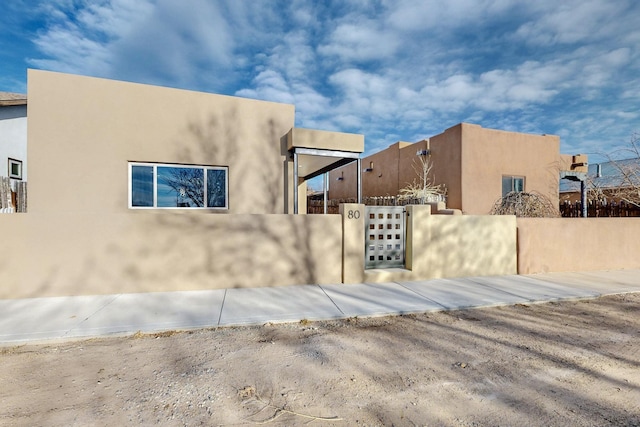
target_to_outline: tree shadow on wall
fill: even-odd
[[[283,213],[278,207],[283,205],[284,194],[283,169],[286,165],[286,147],[283,143],[283,136],[278,134],[274,119],[268,119],[261,127],[261,134],[242,137],[242,123],[236,110],[231,110],[221,117],[212,114],[207,120],[191,121],[187,126],[184,139],[176,141],[176,155],[180,162],[190,164],[205,164],[213,166],[229,166],[229,198],[231,213]],[[283,167],[283,157],[285,162]]]
[[[135,218],[136,225],[126,247],[118,246],[119,257],[130,260],[124,263],[122,274],[139,291],[147,291],[162,282],[163,290],[182,289],[201,289],[319,283],[326,280],[340,281],[341,259],[341,217],[278,215],[269,214],[281,213],[284,206],[285,177],[287,173],[286,140],[279,132],[273,118],[264,121],[261,135],[254,135],[255,140],[250,145],[240,140],[236,129],[243,124],[234,110],[223,117],[213,116],[202,122],[189,122],[186,137],[177,144],[176,155],[181,163],[229,166],[229,198],[230,210],[221,215],[208,215],[209,210],[165,210],[143,213]]]

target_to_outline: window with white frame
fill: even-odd
[[[129,164],[129,208],[190,208],[213,209],[228,209],[228,167],[143,163],[133,163]]]
[[[502,197],[506,196],[509,192],[523,192],[525,183],[525,177],[521,176],[502,176]]]
[[[8,172],[9,178],[18,180],[22,180],[22,161],[10,158],[8,158]]]

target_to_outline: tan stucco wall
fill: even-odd
[[[128,161],[178,163],[221,166],[229,166],[229,213],[285,213],[285,178],[287,174],[287,159],[286,134],[294,126],[294,106],[218,95],[35,70],[28,70],[29,118],[28,122],[29,194],[29,211],[33,213],[54,212],[83,212],[120,213],[128,211]]]
[[[559,150],[560,142],[558,135],[536,135],[481,128],[477,125],[462,123],[462,208],[464,214],[488,214],[496,201],[502,196],[502,176],[525,176],[525,192],[535,191],[549,198],[554,206],[558,206],[558,186],[561,163]]]
[[[355,198],[357,194],[357,175],[358,171],[357,167],[357,163],[351,163],[351,164],[335,169],[329,173],[329,193],[328,195],[330,199],[335,200],[351,198]],[[362,164],[364,169],[365,162],[363,162]]]
[[[340,215],[216,215],[167,212],[138,214],[125,212],[120,214],[72,213],[4,215],[0,224],[0,233],[12,245],[0,245],[0,298],[16,298],[210,289],[242,287],[257,287],[322,283],[340,283],[342,272],[342,228]]]
[[[397,142],[386,149],[367,157],[362,162],[362,180],[363,196],[381,196],[396,195],[398,191],[399,169],[399,146],[403,143]],[[365,171],[369,168],[373,169],[370,171]]]
[[[407,234],[406,269],[365,270],[365,281],[380,282],[402,280],[421,280],[434,278],[517,274],[516,220],[514,216],[471,216],[430,215],[430,205],[407,206]]]
[[[636,218],[518,218],[518,273],[529,274],[547,272],[578,271],[618,269],[640,269],[640,221]]]
[[[462,126],[458,125],[448,129],[444,132],[430,138],[430,149],[431,151],[430,160],[433,167],[432,174],[436,185],[442,184],[445,188],[447,193],[447,207],[453,209],[462,209],[462,185],[461,130]]]
[[[430,206],[412,206],[413,210],[420,209],[409,216],[409,221],[417,221],[411,226],[413,232],[409,242],[413,256],[411,267],[415,275],[421,278],[455,277],[516,274],[516,224],[514,216],[469,216],[425,215]]]
[[[398,169],[398,181],[396,195],[403,188],[415,182],[420,183],[422,175],[422,166],[420,162],[420,158],[416,155],[417,150],[427,149],[427,141],[420,141],[412,144],[404,143],[406,144],[399,149],[399,164],[396,168]],[[433,178],[433,172],[430,177]]]

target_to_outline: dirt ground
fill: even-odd
[[[19,426],[165,425],[170,426],[250,425],[405,426],[640,426],[640,293],[587,300],[432,313],[379,318],[242,327],[91,340],[0,348],[0,425]]]

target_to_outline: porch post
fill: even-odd
[[[358,157],[357,162],[357,175],[356,173],[357,179],[357,202],[358,204],[362,204],[362,172],[361,161],[360,157]]]
[[[328,180],[329,172],[325,172],[323,175],[323,200],[324,212],[322,212],[326,215],[328,213],[328,209],[327,205],[328,201]]]
[[[298,187],[299,174],[298,155],[294,148],[293,156],[294,156],[293,186],[294,202],[293,200],[294,206],[294,214],[298,214],[298,198],[299,200]]]

